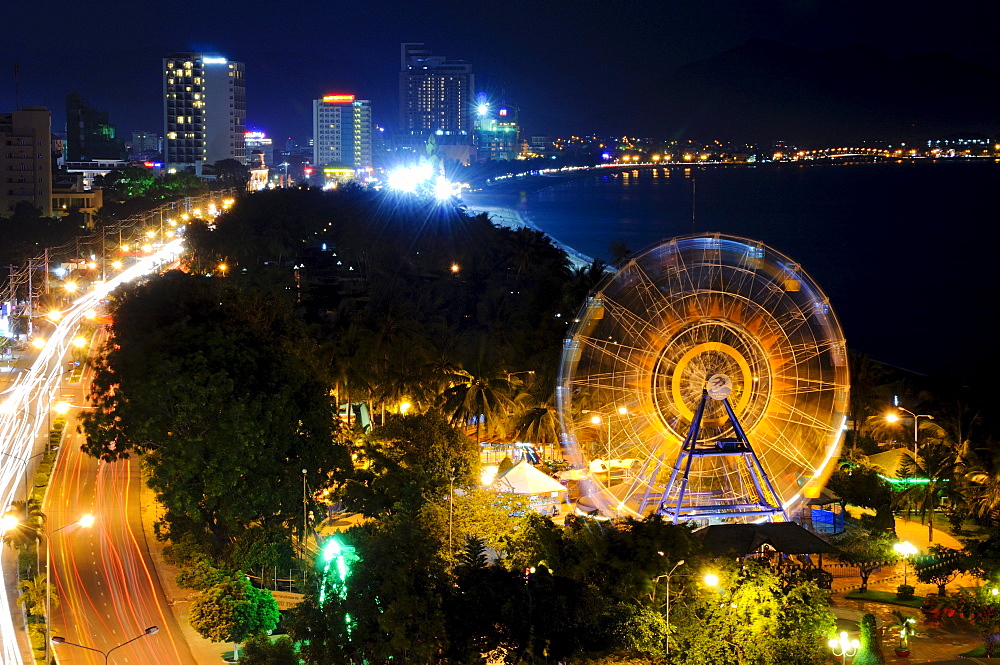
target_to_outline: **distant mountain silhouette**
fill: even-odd
[[[1000,73],[993,69],[970,64],[949,53],[939,52],[895,59],[870,46],[859,45],[817,52],[772,41],[755,39],[711,58],[685,65],[639,92],[639,121],[651,135],[690,138],[759,141],[785,140],[805,144],[891,139],[917,140],[961,132],[975,132],[993,136],[1000,130]]]

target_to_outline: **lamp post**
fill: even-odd
[[[114,651],[148,635],[152,635],[157,633],[159,629],[154,625],[145,629],[143,633],[112,648],[105,652],[98,649],[70,642],[64,638],[59,636],[55,636],[51,638],[51,643],[76,647],[98,653],[105,657],[105,665],[109,663],[110,654]]]
[[[909,542],[897,542],[893,547],[894,551],[902,557],[904,562],[904,579],[903,584],[907,585],[907,570],[908,558],[909,556],[917,553],[917,548]]]
[[[665,641],[666,653],[669,657],[670,649],[669,637],[670,627],[670,580],[672,575],[678,567],[685,563],[684,559],[678,560],[668,573],[655,577],[653,580],[654,585],[651,599],[655,600],[656,585],[661,578],[666,578],[665,622],[667,630],[666,640]],[[663,552],[658,552],[659,556],[664,556]]]
[[[846,665],[846,658],[856,656],[860,647],[860,642],[856,639],[849,639],[847,631],[845,631],[840,633],[838,638],[830,639],[828,644],[834,657],[842,659],[842,665]]]
[[[913,435],[914,447],[914,462],[916,462],[918,443],[919,427],[918,423],[920,418],[926,418],[930,420],[934,420],[934,416],[929,414],[916,414],[902,407],[896,407],[896,408],[912,417],[914,422],[914,431]],[[897,422],[901,417],[895,413],[891,413],[886,416],[886,420],[891,423]]]

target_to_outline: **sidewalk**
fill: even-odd
[[[177,620],[185,640],[198,665],[218,665],[224,662],[223,653],[232,652],[233,645],[229,643],[216,643],[202,637],[191,627],[188,617],[190,602],[197,594],[194,590],[180,588],[176,583],[177,567],[167,563],[163,556],[163,546],[154,536],[153,525],[158,516],[154,492],[147,487],[144,481],[140,479],[140,510],[144,536],[155,571],[171,611]]]
[[[893,622],[892,610],[897,609],[918,619],[917,636],[910,639],[911,654],[910,658],[897,658],[892,649],[897,643],[892,635],[886,634],[882,640],[886,663],[932,663],[943,665],[955,663],[995,662],[987,659],[961,659],[960,654],[970,651],[983,643],[977,630],[966,621],[956,617],[943,619],[942,626],[924,626],[924,616],[919,609],[867,601],[845,599],[848,593],[860,587],[859,577],[834,579],[832,595],[834,613],[840,618],[854,621],[867,612],[875,615],[879,626]],[[895,592],[897,586],[903,583],[905,565],[901,562],[873,574],[869,580],[868,589],[886,592]],[[900,538],[914,545],[924,553],[930,544],[926,525],[896,518],[896,531]],[[937,585],[918,583],[911,567],[907,564],[907,583],[915,587],[915,595],[922,597],[930,593],[937,593]],[[962,545],[948,533],[935,529],[932,544],[960,549]],[[947,590],[951,595],[962,588],[973,588],[980,584],[975,578],[963,576],[948,585]]]

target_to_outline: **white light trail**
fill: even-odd
[[[23,487],[23,476],[27,466],[25,462],[33,453],[34,445],[49,418],[52,398],[57,392],[62,381],[67,353],[71,349],[81,320],[117,287],[154,271],[174,260],[181,253],[183,240],[178,238],[162,246],[149,256],[138,260],[135,264],[106,282],[95,284],[93,289],[79,298],[65,311],[28,370],[15,378],[12,384],[0,397],[0,450],[6,454],[0,456],[0,508],[6,508]],[[7,594],[2,568],[0,568],[0,641],[2,648],[1,656],[3,665],[24,665]]]

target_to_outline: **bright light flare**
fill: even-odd
[[[45,316],[51,321],[56,322],[60,321],[63,315],[61,311],[57,310],[52,310]]]
[[[52,408],[54,412],[60,415],[64,415],[70,410],[71,406],[68,402],[60,401],[55,404]]]
[[[46,339],[41,337],[36,337],[31,342],[33,347],[37,349],[43,349],[46,343]]]
[[[95,521],[95,517],[91,514],[84,514],[77,523],[81,526],[88,528],[94,525]]]
[[[117,261],[113,261],[111,265],[113,269],[118,270],[119,270],[123,267],[123,263],[120,261],[115,260]]]
[[[434,183],[433,189],[435,198],[440,201],[447,201],[453,196],[454,190],[454,186],[448,179],[443,176],[438,176]]]
[[[76,292],[79,286],[74,282],[67,282],[64,284],[64,288],[67,292],[72,293]]]
[[[85,311],[83,315],[85,319],[92,320],[97,317],[97,313],[95,309],[91,308]]]
[[[717,575],[710,573],[704,576],[703,580],[705,585],[711,587],[716,587],[719,583],[719,579]]]
[[[0,531],[5,531],[10,530],[17,527],[19,523],[17,519],[14,515],[4,515],[0,520]]]
[[[87,341],[83,336],[78,336],[73,339],[73,345],[77,348],[82,348],[86,345]]]

